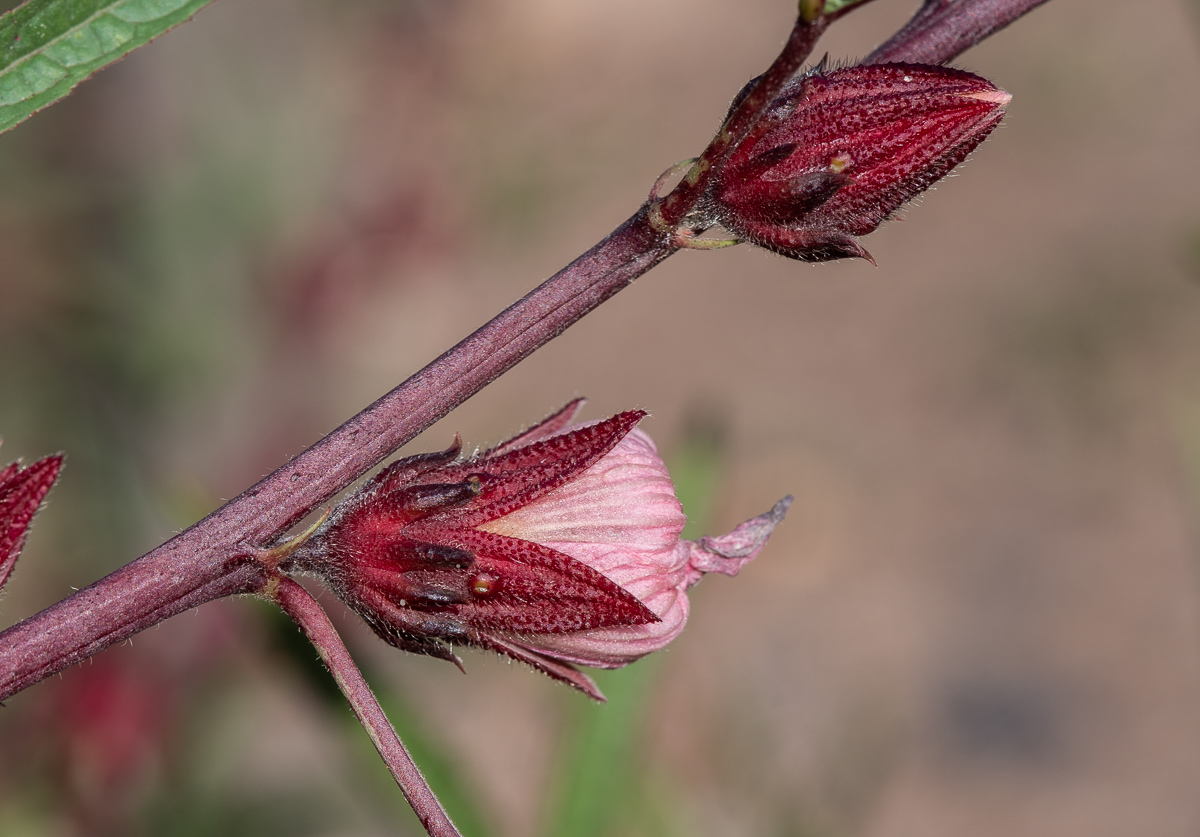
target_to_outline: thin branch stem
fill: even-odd
[[[263,597],[275,602],[295,621],[315,648],[358,718],[405,797],[431,837],[462,837],[455,827],[401,741],[328,616],[317,601],[299,584],[285,577],[276,576],[269,579],[261,593]]]
[[[887,41],[871,53],[863,62],[868,64],[895,62],[941,64],[949,61],[1048,0],[925,0],[924,4],[907,24]]]
[[[215,547],[197,551],[196,560],[181,564],[184,554],[174,540],[52,606],[0,633],[0,702],[47,677],[168,618],[213,600],[250,591],[262,576],[258,566],[235,558],[224,564],[219,557],[232,549]]]

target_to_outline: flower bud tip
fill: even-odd
[[[1011,94],[1004,90],[997,88],[995,89],[959,94],[964,98],[972,99],[993,104],[1000,108],[1006,107],[1013,98]]]

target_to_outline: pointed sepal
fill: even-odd
[[[63,462],[62,454],[44,458],[23,469],[15,461],[0,471],[0,589],[7,582],[23,547],[28,528],[47,494],[57,478]]]

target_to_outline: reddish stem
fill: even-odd
[[[947,62],[1048,0],[925,0],[923,5],[904,27],[870,54],[862,63],[906,62],[910,63],[941,64]]]
[[[334,678],[409,803],[431,837],[461,837],[396,733],[328,616],[311,594],[297,583],[285,577],[274,576],[267,581],[260,595],[275,602],[294,620],[317,650],[323,662]]]

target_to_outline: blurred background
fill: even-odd
[[[813,837],[1196,835],[1200,826],[1200,5],[1194,0],[1055,0],[958,60],[1015,94],[1006,122],[956,175],[865,242],[879,263],[798,264],[745,247],[675,256],[433,428],[407,451],[500,441],[577,395],[589,396],[588,419],[642,406],[699,532],[722,532],[792,492],[798,500],[767,551],[737,579],[711,578],[694,591],[691,625],[669,650],[600,680],[611,701],[603,708],[519,666],[467,652],[467,673],[387,648],[327,596],[332,614],[467,837],[698,835]],[[147,551],[297,453],[576,256],[634,211],[661,170],[702,149],[735,92],[770,62],[791,25],[791,0],[226,0],[100,75],[0,140],[0,461],[66,450],[67,466],[0,602],[0,624],[8,626]],[[0,835],[417,835],[421,830],[332,685],[289,623],[256,601],[208,604],[15,697],[0,713]],[[864,55],[908,17],[915,0],[879,0],[837,25],[820,47],[839,60]]]

